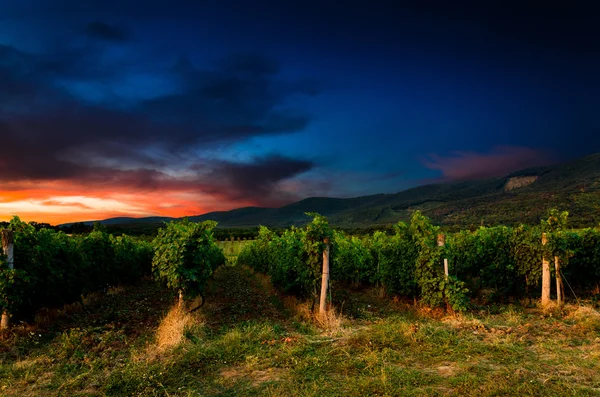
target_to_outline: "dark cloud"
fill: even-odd
[[[93,21],[88,24],[85,29],[85,32],[88,37],[111,42],[124,42],[129,40],[130,36],[128,32],[124,29],[116,26],[112,26],[100,21]]]
[[[315,164],[311,161],[291,158],[278,155],[271,155],[267,156],[254,158],[252,162],[238,162],[222,161],[210,166],[210,171],[204,174],[204,182],[217,189],[221,192],[226,192],[226,196],[232,199],[248,199],[262,204],[276,205],[294,200],[289,195],[278,190],[277,186],[280,182],[304,173],[314,168]],[[204,165],[194,167],[199,171],[206,166]]]
[[[181,167],[193,156],[216,145],[232,143],[255,136],[287,133],[302,130],[310,121],[309,116],[284,106],[287,97],[296,93],[315,93],[319,89],[313,84],[279,79],[279,65],[273,60],[258,54],[230,55],[216,62],[212,68],[197,68],[183,56],[174,66],[160,71],[162,77],[176,85],[173,93],[122,105],[120,101],[93,100],[70,88],[75,84],[84,83],[84,90],[95,83],[105,86],[117,85],[119,71],[110,68],[116,65],[98,65],[93,60],[102,58],[101,48],[94,46],[71,49],[47,55],[29,54],[9,46],[0,46],[0,135],[2,139],[3,155],[0,164],[0,182],[22,181],[67,180],[104,186],[127,187],[134,189],[191,188],[239,197],[247,195],[259,201],[283,179],[290,178],[311,168],[311,162],[275,156],[257,159],[251,163],[217,162],[194,177],[174,178],[161,171],[163,166]],[[86,33],[105,40],[125,40],[124,32],[99,22],[88,25]]]
[[[101,83],[119,77],[118,65],[103,65],[97,61],[102,58],[102,46],[73,47],[51,54],[30,54],[10,46],[0,46],[0,136],[2,140],[3,155],[0,164],[0,181],[14,183],[25,181],[64,181],[96,189],[125,190],[133,192],[165,190],[205,193],[224,200],[246,200],[261,205],[281,204],[296,198],[279,190],[279,183],[311,169],[314,165],[308,161],[275,156],[257,158],[247,164],[219,160],[207,162],[193,157],[214,146],[236,142],[254,136],[287,133],[303,129],[310,120],[308,116],[284,106],[287,96],[297,93],[315,94],[318,89],[314,83],[279,80],[279,65],[273,60],[257,54],[237,54],[228,56],[214,63],[212,68],[200,69],[183,57],[172,67],[159,71],[164,78],[174,82],[177,88],[172,93],[122,106],[119,101],[93,101],[69,89],[71,83]],[[124,33],[99,22],[88,26],[86,33],[104,41],[125,40]],[[186,162],[202,163],[183,176],[174,176],[164,171],[164,167],[177,168],[185,167]]]
[[[62,180],[67,181],[85,192],[88,187],[90,192],[107,191],[134,193],[167,192],[186,192],[212,196],[223,202],[242,202],[265,206],[280,206],[302,198],[296,192],[286,190],[282,182],[311,170],[316,166],[312,161],[272,155],[256,158],[245,162],[223,161],[206,161],[190,166],[185,175],[173,176],[161,170],[152,168],[141,168],[124,170],[100,166],[75,165],[65,162],[61,170],[63,176]],[[14,190],[19,190],[19,184],[23,178],[9,185]],[[301,187],[318,188],[321,192],[323,187],[309,184]],[[34,175],[33,180],[43,180],[44,175]],[[55,203],[54,199],[46,203]]]
[[[156,122],[169,125],[175,123],[183,124],[195,131],[199,131],[203,142],[217,140],[222,141],[237,140],[256,135],[273,134],[298,131],[306,127],[309,121],[309,116],[293,111],[282,109],[281,105],[288,96],[297,93],[305,94],[309,92],[313,95],[319,91],[314,82],[304,81],[294,82],[282,81],[277,78],[279,67],[274,60],[255,54],[235,54],[216,62],[217,68],[210,70],[197,69],[187,60],[180,58],[175,67],[182,85],[188,88],[184,92],[152,99],[143,103],[141,110],[147,114]]]
[[[41,62],[32,55],[24,53],[11,46],[0,45],[0,105],[6,109],[0,109],[4,113],[8,111],[14,111],[23,106],[31,100],[36,98],[40,94],[45,95],[47,88],[43,80],[45,76]]]

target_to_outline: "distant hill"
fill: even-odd
[[[317,212],[328,217],[332,224],[341,227],[356,228],[392,224],[402,220],[408,220],[412,211],[419,209],[439,224],[460,227],[474,227],[481,225],[536,223],[553,207],[569,211],[571,226],[597,226],[600,222],[600,152],[568,163],[553,166],[525,169],[500,178],[420,186],[394,194],[380,194],[346,199],[321,197],[312,197],[278,208],[249,207],[211,213],[190,217],[194,222],[211,219],[219,222],[219,227],[244,227],[262,225],[273,227],[284,227],[307,223],[305,212]],[[99,222],[108,225],[135,223],[154,223],[167,221],[172,218],[151,217],[147,218],[113,218]]]
[[[97,222],[104,225],[121,225],[130,224],[153,223],[159,223],[171,221],[176,218],[168,217],[163,217],[156,216],[152,217],[137,218],[129,217],[118,217],[110,218],[103,220],[90,221],[78,222],[76,223],[82,223],[86,225],[92,225]],[[59,225],[61,226],[70,226],[75,224],[76,222],[71,223],[67,223]]]

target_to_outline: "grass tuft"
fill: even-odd
[[[328,306],[323,314],[318,313],[313,316],[318,326],[330,333],[334,334],[340,331],[346,321],[343,315],[332,306]]]
[[[566,317],[566,318],[575,320],[581,327],[589,331],[594,332],[600,333],[600,312],[599,312],[590,306],[580,306]]]
[[[184,337],[184,330],[193,323],[193,316],[181,309],[178,305],[174,305],[167,314],[161,321],[156,332],[156,344],[159,350],[162,351],[172,348],[180,344]]]

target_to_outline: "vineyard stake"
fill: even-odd
[[[319,314],[323,319],[326,311],[326,305],[327,289],[329,278],[329,239],[324,239],[325,247],[323,254],[323,261],[322,280],[320,300]]]
[[[563,299],[563,291],[562,278],[560,274],[560,263],[559,258],[560,257],[556,256],[554,257],[555,265],[556,280],[557,298],[557,303],[559,306],[562,305]]]
[[[547,306],[551,300],[550,296],[551,288],[550,265],[547,259],[543,253],[542,264],[542,292],[541,301],[542,307]],[[542,245],[545,246],[547,242],[547,237],[546,233],[542,233]]]
[[[7,259],[7,264],[9,269],[14,269],[14,235],[13,231],[8,229],[3,229],[1,235],[2,233],[2,246],[3,252]],[[0,329],[7,329],[9,326],[9,314],[7,311],[3,311],[0,323]]]
[[[183,310],[184,302],[184,298],[183,291],[181,288],[178,292],[178,308],[182,310]]]
[[[443,247],[445,246],[445,241],[446,237],[444,234],[440,233],[439,235],[438,233],[437,242],[438,246]],[[445,278],[447,279],[449,275],[448,263],[448,259],[446,258],[444,258],[444,270]]]

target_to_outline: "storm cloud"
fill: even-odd
[[[221,161],[214,165],[203,181],[209,185],[204,189],[211,189],[218,188],[213,193],[225,192],[225,196],[234,199],[249,199],[256,202],[261,202],[267,205],[276,206],[300,197],[282,193],[277,187],[280,182],[312,170],[315,165],[312,161],[289,158],[278,155],[271,155],[262,157],[253,158],[251,162],[239,162]]]
[[[313,82],[291,81],[280,78],[280,67],[275,60],[256,53],[230,54],[204,67],[197,67],[185,57],[180,57],[157,71],[155,67],[150,72],[170,86],[169,92],[149,97],[124,98],[117,93],[119,81],[128,78],[111,69],[122,66],[123,59],[105,63],[103,73],[93,61],[105,55],[110,59],[110,48],[86,45],[48,54],[28,53],[12,46],[0,46],[0,132],[3,156],[0,165],[0,182],[65,180],[136,189],[191,188],[217,193],[251,197],[259,204],[280,181],[311,169],[314,165],[309,161],[278,156],[258,158],[248,164],[216,159],[212,164],[202,158],[203,151],[240,142],[253,137],[289,133],[303,130],[310,121],[310,116],[287,106],[286,99],[293,94],[318,94]],[[110,42],[122,42],[130,38],[126,31],[100,22],[90,22],[85,31],[85,35]],[[189,171],[199,163],[204,164],[202,172],[194,175],[176,176],[168,175],[162,168],[167,166]],[[94,87],[104,87],[107,95]]]

